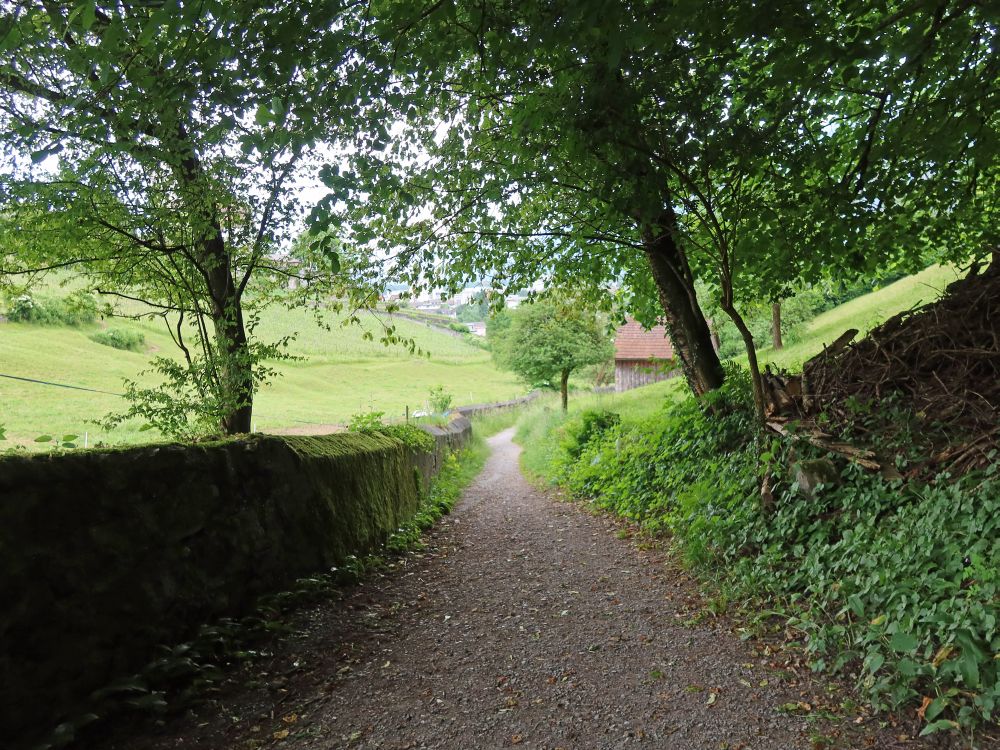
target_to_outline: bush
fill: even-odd
[[[874,706],[884,709],[925,701],[928,733],[957,724],[967,727],[996,719],[1000,698],[998,604],[1000,592],[1000,486],[996,462],[985,471],[956,480],[944,474],[927,483],[890,481],[810,446],[796,445],[794,453],[782,439],[767,446],[755,444],[746,380],[732,376],[710,412],[690,398],[640,422],[609,424],[594,416],[564,424],[559,454],[551,460],[550,471],[577,496],[638,522],[651,531],[670,532],[688,563],[742,599],[767,604],[762,609],[783,611],[786,621],[801,632],[816,669],[845,673],[855,679]],[[834,461],[836,479],[806,498],[795,481],[793,466],[819,458]],[[761,508],[758,473],[761,457],[777,468],[774,511],[766,514]],[[893,448],[882,452],[896,456],[901,472],[909,459]]]
[[[429,400],[432,411],[439,414],[447,412],[452,404],[453,398],[452,394],[445,390],[444,386],[439,385],[430,389],[429,396]]]
[[[77,291],[64,298],[35,297],[26,293],[9,299],[7,316],[10,321],[46,325],[60,325],[77,326],[95,323],[98,315],[98,306],[95,298],[87,292]]]
[[[587,410],[563,426],[560,447],[568,457],[574,460],[578,459],[582,451],[592,439],[602,434],[607,430],[619,424],[621,420],[617,413],[606,411]]]
[[[115,348],[120,350],[135,351],[139,351],[143,349],[145,345],[145,337],[142,333],[125,329],[115,329],[111,328],[94,334],[90,336],[91,340],[97,343]]]
[[[382,429],[384,426],[383,419],[386,413],[379,411],[371,411],[352,415],[348,424],[348,430],[354,432],[369,432]]]

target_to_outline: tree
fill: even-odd
[[[772,345],[773,349],[778,350],[783,348],[782,334],[781,309],[781,302],[773,302],[771,309],[771,321]]]
[[[0,178],[3,218],[0,230],[0,274],[27,274],[70,267],[86,275],[98,292],[142,303],[166,320],[184,359],[159,358],[156,365],[168,381],[168,392],[132,388],[132,415],[144,416],[168,430],[186,431],[190,410],[229,434],[250,431],[254,391],[271,373],[265,362],[280,356],[286,339],[264,343],[252,336],[260,308],[276,299],[292,304],[328,298],[339,262],[331,241],[312,247],[315,263],[293,267],[279,258],[302,211],[293,184],[308,169],[307,156],[313,143],[335,139],[339,128],[354,128],[368,87],[382,88],[376,51],[358,66],[367,23],[362,6],[323,0],[279,0],[266,6],[247,0],[165,0],[146,3],[88,2],[58,3],[20,1],[0,5],[0,136],[6,159]],[[306,269],[312,283],[290,295],[284,280]]]
[[[379,184],[372,204],[388,208],[360,220],[359,241],[380,241],[395,269],[410,267],[415,278],[427,278],[428,266],[443,285],[475,274],[517,285],[540,277],[552,284],[585,284],[600,294],[610,282],[624,283],[623,301],[640,302],[651,290],[657,296],[693,393],[716,388],[723,376],[694,289],[694,278],[704,278],[742,337],[750,365],[758,414],[764,416],[755,340],[742,315],[751,302],[785,297],[796,285],[834,273],[863,273],[877,265],[925,257],[929,225],[943,229],[958,212],[984,235],[991,223],[975,220],[967,206],[991,200],[995,166],[996,30],[985,9],[963,0],[875,8],[855,0],[821,4],[693,3],[583,2],[456,4],[424,26],[413,45],[448,68],[426,86],[425,108],[407,116],[408,135],[387,154],[360,154],[358,169]],[[962,105],[957,126],[944,112],[951,98]],[[933,221],[913,221],[922,212],[934,213]],[[920,239],[904,249],[900,237]]]
[[[558,378],[563,411],[568,407],[568,383],[571,373],[579,368],[607,361],[613,354],[612,344],[594,313],[579,305],[566,301],[541,300],[523,304],[509,313],[509,326],[492,331],[491,345],[493,356],[498,365],[513,371],[529,385],[546,384],[554,385]]]
[[[721,385],[723,372],[693,288],[693,278],[682,236],[674,177],[646,146],[656,138],[640,114],[652,108],[672,112],[658,103],[660,94],[681,82],[718,80],[717,70],[706,76],[688,75],[690,52],[672,14],[594,2],[565,4],[457,4],[427,17],[397,56],[419,106],[399,113],[409,128],[387,151],[357,151],[353,166],[366,190],[367,209],[338,217],[353,230],[352,241],[371,244],[386,276],[406,276],[410,284],[459,288],[470,278],[486,278],[493,286],[511,289],[545,279],[550,285],[589,289],[593,301],[604,301],[609,286],[625,280],[630,290],[653,291],[661,309],[630,310],[651,323],[664,316],[693,391],[700,395]],[[678,115],[661,126],[673,141],[685,142]],[[627,62],[623,52],[630,45],[642,47],[643,54]],[[422,62],[430,56],[438,72],[426,76]],[[702,103],[705,92],[691,89],[684,97]],[[639,69],[657,74],[632,77]]]

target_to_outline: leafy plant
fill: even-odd
[[[453,398],[452,394],[446,390],[442,384],[431,388],[429,394],[429,400],[432,411],[439,414],[447,412],[452,404]]]
[[[68,434],[58,438],[48,434],[44,434],[35,438],[35,442],[41,444],[46,444],[55,449],[65,449],[67,450],[76,449],[78,446],[76,442],[80,436],[73,434]]]
[[[362,412],[352,415],[348,424],[348,430],[355,432],[369,432],[382,430],[385,426],[383,421],[385,414],[383,411],[374,411]]]
[[[618,425],[621,420],[619,415],[613,412],[605,411],[586,410],[575,419],[565,425],[562,430],[562,440],[559,447],[572,459],[578,459],[583,449],[590,443],[591,439],[598,437],[607,430]]]

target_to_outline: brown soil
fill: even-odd
[[[709,616],[691,580],[673,566],[667,553],[649,545],[609,518],[588,514],[529,485],[517,469],[518,450],[507,431],[491,439],[493,455],[456,510],[430,534],[426,548],[399,561],[389,572],[300,616],[295,634],[276,646],[273,654],[236,675],[232,688],[192,713],[159,729],[125,733],[100,745],[107,750],[298,748],[595,748],[647,747],[701,750],[944,747],[913,739],[913,722],[883,722],[856,712],[825,719],[817,716],[843,700],[843,689],[812,679],[774,645],[739,639],[730,620]]]

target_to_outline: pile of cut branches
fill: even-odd
[[[804,365],[802,376],[768,373],[765,379],[769,402],[769,424],[779,432],[788,421],[800,421],[799,434],[818,439],[829,438],[828,431],[847,428],[859,441],[869,445],[894,443],[902,428],[893,411],[885,409],[886,419],[879,420],[880,405],[889,403],[903,407],[919,422],[919,430],[908,429],[926,441],[925,459],[919,472],[949,470],[954,476],[985,465],[1000,445],[1000,260],[995,256],[992,265],[951,284],[939,301],[895,315],[857,343],[849,343],[858,331],[850,331]],[[847,458],[868,458],[871,453],[859,450]],[[862,422],[857,417],[865,409],[870,417]],[[822,432],[815,420],[824,414]]]

